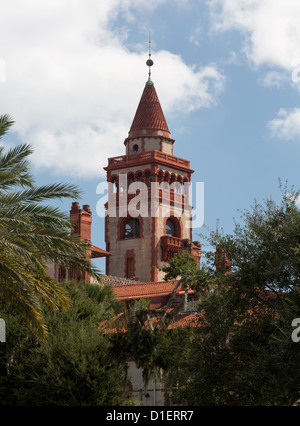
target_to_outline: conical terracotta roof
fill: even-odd
[[[148,81],[145,86],[134,118],[129,132],[129,137],[132,137],[142,135],[162,135],[166,137],[170,137],[170,133],[160,104],[154,84],[150,81]]]

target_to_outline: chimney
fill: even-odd
[[[73,202],[70,212],[70,218],[72,226],[71,235],[77,234],[81,238],[79,239],[91,241],[91,232],[92,214],[89,205],[83,205],[83,208],[81,209],[78,202]]]
[[[231,273],[231,267],[232,263],[230,259],[228,257],[225,251],[225,250],[222,249],[218,247],[216,249],[215,257],[215,261],[216,271],[220,272],[224,272],[226,274]]]

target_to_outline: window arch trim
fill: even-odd
[[[182,232],[182,223],[180,219],[174,216],[168,216],[170,217],[166,217],[164,221],[164,235],[168,236],[172,236],[178,238],[182,238],[183,233]],[[167,222],[170,221],[169,223],[172,223],[174,231],[174,235],[167,234]]]
[[[118,224],[118,239],[121,240],[131,240],[135,238],[141,238],[143,235],[143,224],[142,219],[140,216],[136,218],[129,216],[122,218],[119,219]],[[137,224],[138,224],[136,229],[135,231],[139,230],[138,234],[135,232],[133,236],[130,237],[126,236],[126,225],[132,221]]]

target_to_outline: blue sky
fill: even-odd
[[[0,111],[14,116],[16,124],[3,143],[10,146],[20,143],[30,143],[36,149],[31,161],[38,185],[58,181],[76,183],[84,192],[81,204],[89,204],[93,212],[92,243],[104,248],[104,219],[97,216],[96,205],[102,195],[96,194],[97,185],[105,180],[104,168],[108,157],[124,154],[124,140],[127,135],[147,77],[146,66],[149,30],[151,31],[153,68],[152,77],[172,136],[175,140],[174,155],[190,160],[194,182],[205,182],[205,225],[214,230],[218,219],[225,233],[231,233],[240,210],[250,208],[256,198],[259,202],[269,195],[279,200],[278,178],[298,188],[300,143],[300,6],[298,0],[154,0],[150,2],[143,0],[54,0],[50,2],[12,0],[3,6],[0,21]],[[68,212],[70,201],[58,205]],[[203,228],[193,230],[195,241]]]

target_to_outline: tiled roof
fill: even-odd
[[[135,282],[120,284],[116,286],[112,284],[112,289],[115,295],[119,300],[140,298],[157,297],[171,294],[174,288],[175,283],[172,281],[164,281],[160,282],[151,282],[145,283]],[[185,290],[184,284],[177,289],[177,294],[183,294]],[[190,290],[191,293],[195,291]]]
[[[182,312],[177,315],[177,316],[174,321],[170,324],[168,328],[170,329],[179,328],[194,327],[201,326],[205,325],[205,320],[204,322],[202,313],[192,312]]]
[[[109,256],[110,254],[110,252],[104,250],[96,246],[92,245],[91,246],[91,256],[92,258],[96,258],[100,257]]]
[[[134,118],[132,124],[129,134],[133,132],[144,130],[159,130],[170,133],[161,107],[155,88],[153,84],[150,85],[146,84],[141,98]]]

